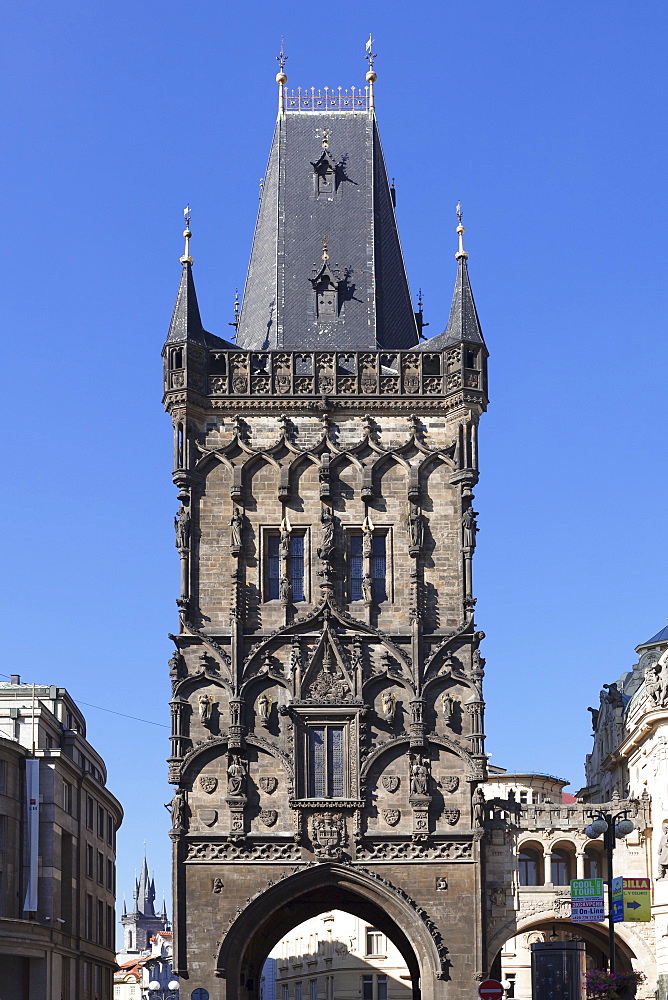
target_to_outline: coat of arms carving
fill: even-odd
[[[399,821],[401,817],[401,813],[399,809],[383,809],[382,814],[383,818],[388,825],[392,826],[396,826]]]
[[[274,776],[261,776],[258,783],[262,791],[270,795],[275,791],[278,785],[278,779]]]
[[[400,780],[399,776],[393,775],[384,775],[382,778],[382,784],[386,791],[392,793],[396,792],[400,784]]]
[[[450,793],[454,793],[458,789],[459,785],[459,777],[457,776],[450,775],[442,778],[441,783],[442,787],[444,791]]]
[[[454,826],[458,821],[460,817],[460,810],[456,809],[445,809],[442,814],[444,819],[449,825]]]
[[[202,775],[199,779],[200,786],[206,794],[212,794],[216,790],[218,783],[217,777],[210,775]]]
[[[341,856],[342,852],[341,848],[346,842],[346,826],[344,816],[338,813],[320,813],[314,815],[312,821],[312,843],[316,855],[331,858]]]
[[[278,813],[276,809],[262,809],[259,815],[261,822],[268,827],[274,826],[277,821]]]
[[[198,817],[203,824],[209,827],[213,826],[217,819],[217,811],[214,809],[198,809]]]

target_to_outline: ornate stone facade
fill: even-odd
[[[180,621],[172,661],[172,750],[175,946],[174,971],[216,996],[255,998],[267,951],[294,923],[334,906],[358,915],[392,938],[404,957],[417,995],[468,998],[485,963],[482,929],[481,831],[472,797],[485,775],[482,637],[474,624],[471,562],[476,542],[477,422],[486,405],[486,360],[461,247],[451,322],[430,351],[420,348],[415,327],[403,333],[412,350],[385,348],[379,326],[373,350],[350,347],[340,314],[327,319],[329,341],[340,337],[340,349],[262,350],[240,350],[202,330],[187,249],[177,304],[165,349],[165,405],[174,423],[175,483],[180,494],[175,537],[181,563]],[[307,170],[312,131],[320,120],[309,112],[303,169]],[[382,199],[387,180],[380,160],[372,177]],[[376,134],[372,109],[358,121],[366,136]],[[279,129],[291,112],[280,112]]]

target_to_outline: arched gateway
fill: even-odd
[[[438,995],[435,983],[448,977],[448,957],[435,926],[412,900],[388,882],[361,870],[337,864],[322,864],[297,872],[259,893],[233,922],[219,948],[216,975],[226,981],[226,1000],[250,1000],[257,996],[261,969],[269,951],[291,928],[326,909],[341,909],[358,916],[387,935],[399,949],[411,975],[413,997],[428,1000]]]
[[[472,296],[460,220],[454,297],[446,330],[421,343],[422,315],[411,303],[374,110],[375,71],[369,70],[366,90],[319,97],[287,94],[285,73],[279,72],[279,108],[235,345],[203,330],[194,289],[188,227],[179,292],[164,352],[165,404],[174,424],[174,479],[181,504],[174,523],[181,565],[180,628],[172,661],[172,742],[175,968],[186,989],[242,1000],[256,993],[261,961],[283,932],[313,914],[336,907],[364,916],[399,946],[422,997],[469,1000],[485,971],[481,858],[484,807],[478,785],[485,780],[482,633],[475,629],[471,566],[476,540],[477,426],[486,405],[486,350]]]

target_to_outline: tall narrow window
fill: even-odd
[[[373,993],[373,975],[364,975],[362,978],[362,1000],[374,1000]]]
[[[350,597],[351,601],[361,601],[363,598],[363,588],[362,586],[364,573],[363,554],[363,539],[361,534],[352,534],[349,540],[349,548],[350,554],[349,558],[350,572]]]
[[[372,591],[374,603],[380,603],[387,600],[386,575],[386,534],[374,534],[372,544],[371,572],[372,578]]]
[[[280,538],[278,534],[272,534],[267,537],[267,556],[265,600],[278,600],[280,593]]]
[[[377,975],[377,996],[376,1000],[387,1000],[387,975]]]
[[[289,539],[287,557],[287,572],[291,590],[291,598],[293,602],[305,601],[304,572],[305,538],[304,533],[292,532]],[[281,595],[281,578],[282,574],[281,555],[281,539],[279,533],[271,533],[266,536],[265,578],[264,595],[264,601],[278,600]]]
[[[308,727],[308,796],[312,798],[342,798],[345,794],[344,755],[344,727],[333,725]]]
[[[305,599],[304,594],[304,536],[292,533],[290,538],[289,549],[289,574],[293,601],[302,601]]]

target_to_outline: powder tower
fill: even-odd
[[[179,630],[174,636],[171,757],[174,876],[174,970],[193,990],[201,986],[213,998],[257,998],[262,964],[273,945],[296,924],[333,906],[360,916],[392,939],[407,962],[415,998],[472,997],[484,967],[482,846],[484,755],[481,634],[475,627],[471,568],[477,529],[473,490],[478,478],[477,427],[487,400],[485,347],[469,282],[460,215],[452,305],[444,332],[425,341],[421,309],[412,306],[374,107],[373,55],[364,89],[289,91],[282,63],[277,77],[279,106],[234,343],[204,330],[193,283],[189,220],[179,290],[164,350],[165,405],[174,426],[174,478],[180,504],[174,524],[180,565]]]

